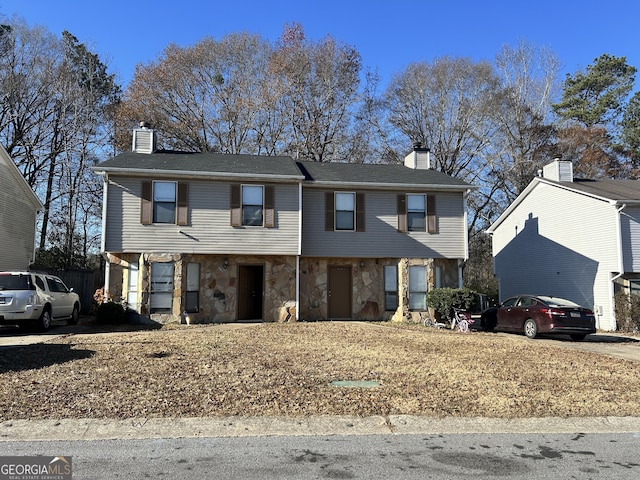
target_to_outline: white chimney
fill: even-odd
[[[413,150],[405,157],[404,164],[407,167],[413,169],[432,169],[431,161],[430,156],[430,149],[422,146],[421,142],[415,142],[413,146]]]
[[[573,182],[573,165],[571,161],[567,160],[561,160],[562,156],[558,155],[551,163],[543,167],[543,177],[547,179],[559,182]]]
[[[138,153],[144,153],[149,154],[154,152],[156,140],[154,130],[149,128],[149,125],[145,122],[140,122],[140,128],[134,129],[133,136],[132,151]]]

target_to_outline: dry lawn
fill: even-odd
[[[521,337],[476,333],[467,334],[408,325],[329,323],[264,324],[231,330],[220,326],[179,326],[157,330],[95,335],[71,336],[44,344],[0,349],[0,419],[174,417],[239,416],[373,415],[410,414],[430,416],[540,417],[551,416],[640,416],[640,364],[566,348],[544,345]],[[381,386],[373,388],[333,387],[330,383],[335,380],[377,380]]]

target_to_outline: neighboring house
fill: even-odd
[[[467,256],[466,196],[472,186],[429,168],[429,151],[416,145],[403,165],[384,165],[304,162],[285,156],[262,156],[156,151],[154,130],[143,128],[134,130],[133,150],[117,156],[93,168],[104,180],[103,246],[107,264],[105,284],[112,298],[125,300],[130,308],[161,323],[185,320],[197,323],[260,319],[266,321],[345,319],[377,320],[399,318],[418,320],[424,313],[427,291],[438,286],[461,287],[461,266]]]
[[[640,182],[633,180],[589,180],[573,178],[572,162],[557,160],[544,167],[542,177],[536,177],[488,230],[493,239],[494,272],[499,281],[501,301],[513,295],[524,293],[552,295],[569,299],[577,303],[594,309],[599,330],[616,330],[614,296],[617,291],[640,292]]]
[[[18,169],[2,145],[0,145],[0,270],[5,271],[11,270],[15,271],[26,270],[34,262],[37,215],[43,208],[43,206]]]

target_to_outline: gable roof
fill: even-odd
[[[41,202],[11,158],[5,148],[0,144],[0,167],[6,166],[9,176],[13,178],[18,188],[24,192],[25,197],[33,206],[36,211],[41,211],[44,207]]]
[[[389,188],[423,188],[426,184],[431,188],[447,190],[455,190],[459,191],[476,188],[466,182],[435,170],[409,168],[403,165],[343,163],[302,161],[297,161],[298,166],[305,176],[305,182],[319,186],[342,186]]]
[[[563,183],[562,185],[572,188],[583,193],[609,201],[614,201],[618,203],[627,203],[640,202],[640,181],[636,180],[626,180],[604,179],[595,180],[585,179],[574,179],[573,183]]]
[[[158,151],[150,154],[126,152],[103,162],[92,168],[96,173],[114,173],[138,176],[170,176],[201,177],[221,179],[233,178],[304,182],[314,186],[396,188],[422,188],[426,185],[435,189],[465,191],[475,187],[461,180],[434,170],[412,169],[402,165],[364,164],[297,161],[288,156],[274,156]]]
[[[208,153],[197,153],[166,151],[158,151],[151,154],[126,152],[99,164],[92,169],[99,173],[124,173],[128,175],[181,176],[194,176],[212,178],[227,178],[231,177],[254,178],[263,178],[268,177],[282,181],[291,180],[298,181],[304,178],[291,157],[283,156],[236,155],[232,154]]]
[[[539,177],[535,177],[523,191],[507,208],[491,226],[486,231],[491,234],[504,221],[531,192],[538,185],[542,183],[564,189],[578,194],[585,195],[597,200],[608,202],[614,204],[636,204],[640,205],[640,181],[636,180],[594,179],[582,179],[576,178],[571,182],[560,182]]]

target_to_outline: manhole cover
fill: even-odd
[[[370,388],[377,387],[381,384],[377,381],[363,381],[341,380],[336,381],[332,381],[331,384],[332,386],[341,387],[351,387]]]

